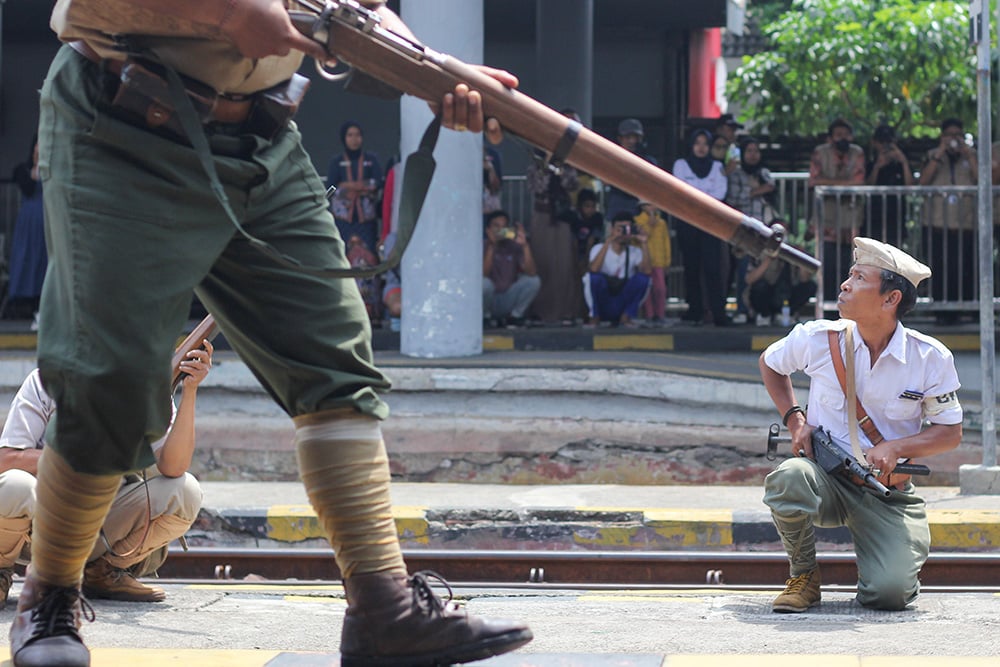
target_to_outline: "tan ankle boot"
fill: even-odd
[[[448,586],[441,578],[431,573],[418,573],[409,578],[403,575],[388,573],[354,575],[344,581],[349,604],[343,624],[340,652],[342,667],[416,667],[470,662],[511,651],[531,641],[534,635],[526,625],[512,621],[484,619],[469,615],[449,601],[444,602],[432,592],[427,579],[435,579]]]
[[[789,578],[786,582],[786,589],[772,602],[772,611],[779,613],[802,613],[821,602],[821,577],[819,569],[816,568],[808,572]]]
[[[115,600],[145,602],[157,602],[165,600],[165,592],[161,587],[147,585],[140,582],[127,570],[118,568],[102,557],[88,564],[84,570],[83,591],[88,597]]]
[[[90,654],[79,633],[82,613],[86,613],[88,620],[93,620],[93,611],[86,602],[82,601],[79,588],[49,586],[35,580],[29,571],[18,598],[18,607],[10,629],[10,651],[14,667],[90,667]]]

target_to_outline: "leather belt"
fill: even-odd
[[[217,95],[207,116],[202,119],[204,123],[241,124],[247,121],[255,101],[254,96],[244,97],[237,99],[223,95]],[[102,65],[107,71],[120,78],[125,64],[124,60],[103,58],[91,47],[84,41],[74,41],[69,44],[75,51],[92,62]]]

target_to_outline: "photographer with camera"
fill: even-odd
[[[866,185],[909,186],[914,184],[913,174],[906,156],[898,146],[894,129],[887,125],[881,125],[875,129],[872,138],[873,159],[866,165]],[[905,197],[893,195],[872,195],[866,235],[898,246],[903,244],[907,236],[904,214],[906,210]]]
[[[616,322],[623,326],[632,327],[640,305],[646,297],[650,282],[651,266],[647,235],[639,232],[629,212],[621,211],[614,215],[609,239],[591,248],[589,271],[583,278],[584,292],[590,318],[589,326],[595,326],[602,321]]]
[[[971,300],[975,298],[976,272],[968,267],[960,258],[976,258],[976,199],[973,195],[946,193],[928,195],[924,201],[924,255],[935,275],[929,292],[935,301]],[[976,151],[966,144],[962,122],[955,117],[942,121],[939,145],[927,153],[922,167],[919,181],[920,185],[943,186],[976,185],[978,166]],[[960,313],[956,311],[937,311],[938,323],[951,324],[958,320]],[[959,271],[964,264],[967,270]]]
[[[501,209],[486,215],[486,238],[484,244],[483,273],[483,321],[491,319],[504,320],[507,326],[523,326],[526,312],[538,293],[541,283],[523,225],[510,226],[508,214]]]

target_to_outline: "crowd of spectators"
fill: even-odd
[[[503,134],[497,128],[484,134],[483,195],[483,326],[583,326],[667,327],[681,320],[696,325],[724,327],[736,324],[781,325],[812,311],[807,304],[817,295],[817,278],[779,260],[759,260],[732,250],[726,243],[698,228],[568,165],[553,166],[542,151],[534,153],[525,173],[525,192],[530,197],[529,218],[522,221],[503,208],[503,169],[498,145]],[[975,183],[976,163],[960,122],[951,118],[942,124],[939,144],[925,155],[917,178],[891,127],[880,125],[872,134],[870,152],[855,143],[852,125],[836,118],[810,157],[808,187],[839,185],[961,185]],[[695,188],[767,224],[781,222],[775,183],[760,143],[729,113],[697,129],[685,137],[684,152],[668,171]],[[799,244],[823,243],[823,299],[835,301],[841,279],[849,266],[851,241],[860,234],[901,246],[908,244],[906,196],[850,194],[827,194],[813,205]],[[388,219],[392,203],[383,203],[382,246],[367,232],[377,196],[391,197],[392,168],[383,185],[378,157],[363,150],[361,127],[349,122],[341,130],[345,151],[330,163],[330,179],[343,192],[332,204],[350,253],[362,264],[373,262],[395,240]],[[934,299],[954,299],[971,294],[974,272],[955,273],[958,265],[945,254],[973,256],[974,197],[924,197],[923,210],[928,230],[923,236],[923,257],[944,279],[934,282]],[[374,322],[381,318],[398,330],[402,293],[398,271],[382,279],[381,291],[359,282]],[[655,166],[659,162],[647,149],[642,121],[629,117],[619,122],[615,142]],[[561,113],[579,121],[572,108]]]
[[[496,122],[484,132],[482,219],[483,223],[483,326],[669,326],[677,322],[719,327],[748,323],[762,326],[786,323],[787,313],[805,315],[812,297],[833,301],[849,265],[852,238],[863,235],[907,248],[935,271],[927,294],[936,302],[969,301],[975,299],[976,213],[973,194],[920,193],[920,241],[911,240],[907,224],[912,212],[905,194],[841,192],[813,200],[800,244],[822,243],[824,294],[817,295],[817,279],[780,261],[754,260],[692,224],[666,215],[652,204],[566,165],[554,166],[540,150],[528,163],[524,185],[531,205],[529,220],[517,220],[503,208],[502,132]],[[959,119],[943,120],[937,144],[923,155],[916,175],[891,126],[881,125],[871,135],[870,152],[855,143],[852,124],[836,118],[810,157],[808,186],[934,186],[975,185],[977,177],[977,156]],[[691,186],[768,225],[780,219],[775,183],[760,143],[729,113],[702,125],[685,136],[683,154],[668,171]],[[378,264],[395,242],[392,195],[400,163],[391,159],[384,172],[378,156],[365,149],[362,125],[349,120],[339,128],[343,150],[329,160],[327,183],[336,188],[330,204],[352,266]],[[6,316],[19,309],[34,313],[45,267],[44,244],[41,239],[40,185],[28,160],[15,177],[24,194],[12,246]],[[399,330],[402,296],[399,268],[385,275],[357,281],[373,324]],[[656,166],[660,162],[648,151],[643,123],[627,117],[617,124],[616,144]],[[993,147],[994,184],[1000,184],[1000,142]],[[940,322],[956,322],[959,310],[936,311]],[[562,114],[579,121],[576,111],[564,109]]]

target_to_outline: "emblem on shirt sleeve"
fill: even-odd
[[[951,392],[938,396],[927,397],[923,400],[924,410],[927,416],[931,416],[939,414],[952,409],[961,407],[956,392]]]

